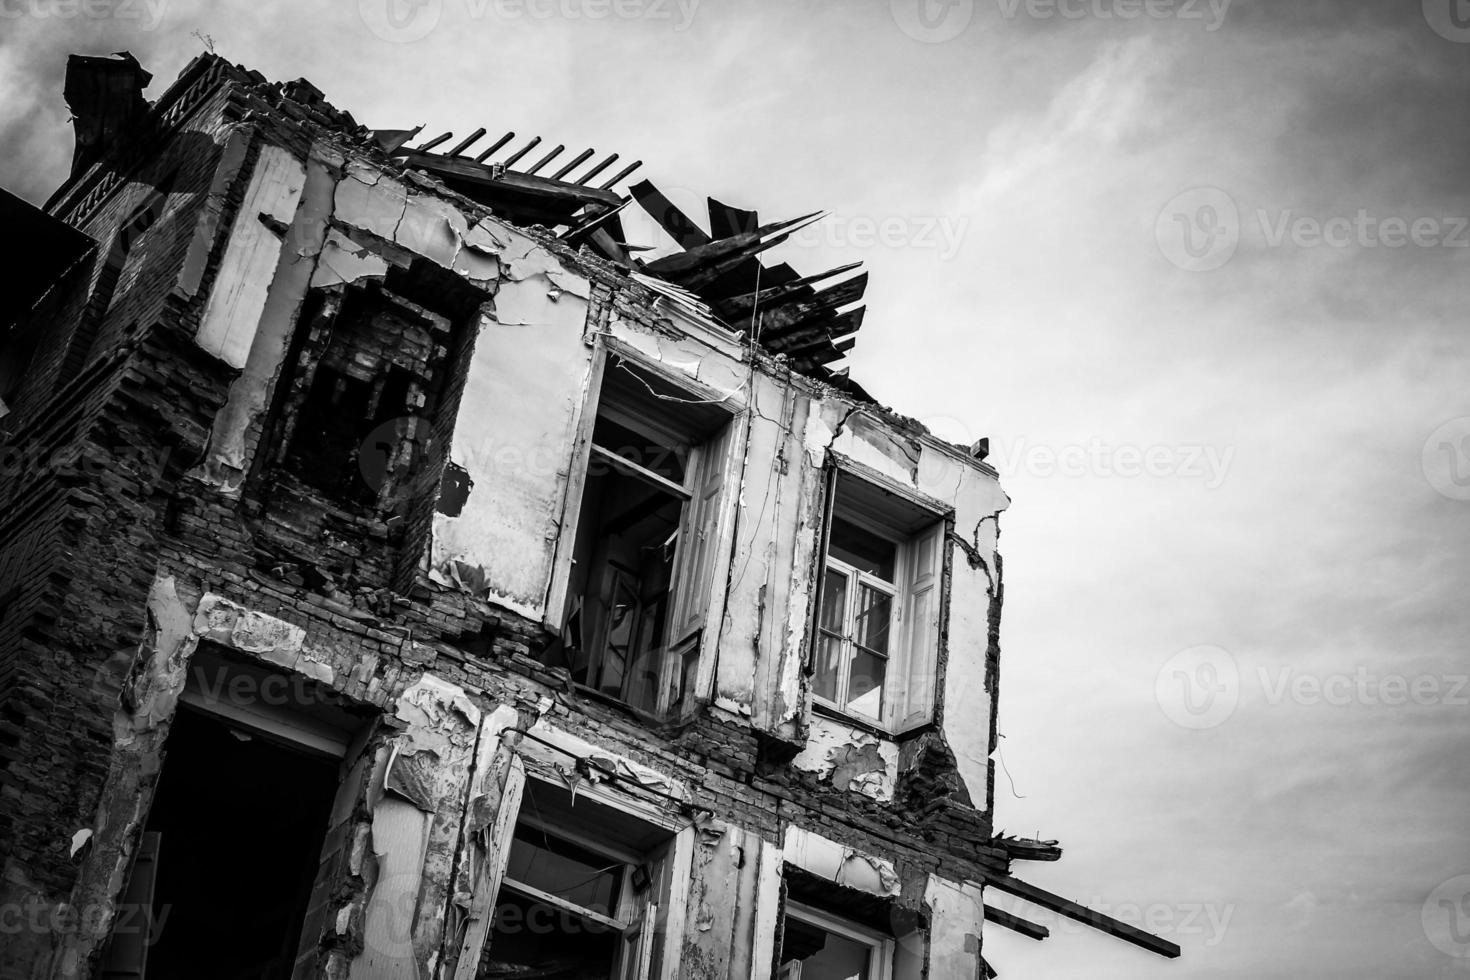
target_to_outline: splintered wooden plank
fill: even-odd
[[[851,271],[861,266],[861,262],[853,262],[816,275],[799,278],[789,282],[760,289],[758,293],[754,291],[720,300],[718,305],[728,320],[746,318],[757,307],[770,308],[790,300],[798,300],[814,295],[816,291],[809,288],[814,284]]]
[[[772,336],[764,329],[760,330],[758,340],[770,350],[785,353],[800,351],[809,346],[818,346],[827,340],[834,340],[860,331],[867,307],[860,307],[836,316],[821,316],[797,325],[781,335]]]
[[[762,313],[761,324],[763,334],[777,335],[784,331],[795,328],[802,322],[835,310],[839,307],[861,300],[865,291],[869,274],[865,272],[819,292],[806,299],[799,299],[766,310]]]
[[[681,280],[729,259],[754,254],[752,250],[760,250],[765,240],[804,220],[811,219],[812,214],[795,219],[772,223],[752,231],[712,241],[659,259],[648,264],[647,269],[650,273],[676,281]]]
[[[712,236],[717,239],[754,231],[760,226],[757,211],[736,208],[722,203],[711,197],[707,201]]]
[[[987,880],[989,886],[1098,929],[1103,932],[1162,956],[1174,959],[1180,955],[1179,946],[1147,932],[1074,902],[1012,877],[1007,876]]]
[[[643,180],[628,189],[633,198],[681,248],[688,249],[708,244],[712,241],[693,221],[671,202],[649,180]]]

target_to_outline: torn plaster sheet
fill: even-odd
[[[161,575],[152,582],[147,602],[149,620],[153,629],[152,646],[145,669],[131,676],[126,682],[128,686],[122,704],[132,704],[132,711],[121,710],[115,715],[114,736],[118,746],[130,745],[135,736],[154,729],[172,716],[177,702],[187,683],[187,663],[197,642],[191,613],[178,594],[175,578]]]
[[[580,337],[587,319],[587,301],[573,293],[566,291],[550,277],[538,274],[515,281],[504,280],[500,283],[493,300],[493,320],[503,326],[532,327],[546,327],[559,324],[574,324]]]
[[[665,795],[686,801],[691,798],[688,789],[682,782],[641,764],[553,727],[539,719],[528,731],[533,738],[522,740],[517,751],[528,763],[534,762],[565,770],[579,759],[588,759],[588,769],[595,774],[604,774],[616,781],[630,782]]]
[[[245,367],[283,249],[279,227],[291,223],[306,184],[306,167],[289,151],[269,145],[262,148],[244,198],[232,226],[229,241],[207,301],[195,339],[199,346],[237,369]]]
[[[687,376],[712,390],[714,397],[727,397],[732,410],[740,409],[750,398],[744,393],[750,374],[749,365],[741,361],[741,351],[727,352],[715,349],[693,337],[675,338],[649,329],[620,317],[613,317],[608,325],[607,334],[649,362],[659,364],[666,369]]]
[[[472,741],[481,720],[481,712],[461,687],[426,672],[400,696],[395,706],[395,717],[408,725],[410,735],[432,731],[452,733],[461,739],[467,730]],[[414,744],[432,747],[429,743],[416,739]]]
[[[510,282],[518,282],[537,278],[544,279],[561,291],[586,300],[592,295],[589,279],[567,269],[559,258],[549,250],[532,239],[507,227],[498,230],[497,238],[504,239],[505,243],[501,249],[500,258],[504,279]]]
[[[372,843],[376,858],[376,878],[371,882],[362,925],[363,948],[361,953],[350,961],[348,980],[378,980],[385,977],[410,978],[422,976],[422,972],[415,956],[413,927],[421,890],[424,863],[429,842],[431,817],[407,801],[389,797],[378,800],[372,812]]]
[[[452,268],[461,246],[461,241],[468,228],[468,222],[459,210],[444,200],[428,195],[410,194],[401,220],[392,239],[398,244],[445,268]]]
[[[287,668],[316,681],[331,684],[335,679],[335,670],[326,659],[313,654],[306,646],[304,629],[275,617],[246,609],[214,593],[207,593],[201,600],[195,615],[193,628],[196,635],[231,648],[254,654],[264,661]]]
[[[387,274],[389,263],[371,250],[333,229],[329,231],[310,283],[311,287],[317,287],[355,283],[365,279],[380,279]]]
[[[918,441],[892,431],[862,411],[850,414],[828,448],[906,486],[917,487],[920,456]]]
[[[891,802],[897,778],[899,751],[896,744],[833,719],[814,715],[805,748],[791,761],[792,767],[817,774],[823,780],[830,780],[836,789],[858,793],[884,803]]]
[[[896,867],[892,862],[840,844],[800,827],[788,826],[782,853],[785,861],[826,880],[882,897],[897,897],[902,889]]]
[[[396,240],[396,233],[407,206],[408,192],[402,184],[372,167],[355,160],[348,160],[344,177],[337,183],[334,196],[334,218],[346,225],[362,229],[390,242]]]
[[[461,236],[459,249],[454,262],[454,271],[472,281],[485,286],[500,279],[500,256],[508,242],[496,233],[496,227],[481,219]]]

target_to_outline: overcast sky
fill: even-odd
[[[1470,359],[1463,325],[1470,254],[1470,21],[1447,0],[1355,2],[1213,0],[878,0],[842,4],[666,0],[424,0],[389,21],[382,0],[314,5],[254,1],[236,14],[181,0],[90,0],[90,15],[56,0],[0,0],[0,184],[40,201],[62,177],[71,143],[61,91],[65,53],[131,50],[155,75],[155,97],[209,38],[220,53],[280,81],[305,76],[368,126],[515,132],[646,161],[643,173],[686,204],[708,194],[775,220],[825,208],[833,215],[781,255],[805,273],[860,259],[872,270],[868,315],[851,370],[878,397],[959,442],[987,436],[1013,505],[1001,521],[1006,578],[998,827],[1060,839],[1067,852],[1058,865],[1018,865],[1019,876],[1159,931],[1185,948],[1170,962],[993,896],[1054,929],[1040,945],[988,926],[985,953],[1003,978],[1118,980],[1233,977],[1416,980],[1469,976],[1470,872],[1470,561]]]

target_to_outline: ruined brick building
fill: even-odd
[[[149,76],[132,58],[72,58],[65,87],[77,134],[74,167],[43,210],[1,194],[9,241],[24,242],[0,303],[0,745],[0,977],[18,977],[829,978],[968,980],[994,974],[980,955],[984,921],[1042,938],[1046,929],[985,905],[988,886],[1172,956],[1177,948],[1019,881],[1012,863],[1060,856],[1055,843],[997,837],[991,819],[1002,585],[996,521],[1008,502],[981,448],[949,445],[874,401],[833,365],[853,343],[865,275],[807,275],[760,256],[797,226],[711,201],[708,233],[644,181],[618,192],[631,167],[597,185],[611,157],[572,177],[591,151],[546,174],[561,148],[517,169],[526,151],[444,137],[407,149],[415,133],[364,129],[304,81],[283,85],[204,54],[152,105],[141,97]],[[624,241],[625,208],[646,210],[680,248],[646,261]]]

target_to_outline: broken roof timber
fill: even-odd
[[[622,203],[622,197],[611,191],[503,169],[464,158],[425,153],[420,150],[409,150],[402,155],[404,163],[463,186],[468,191],[475,189],[518,198],[545,212],[570,218],[571,214],[582,207],[593,204],[614,208]],[[484,201],[489,205],[493,207],[493,201]]]
[[[989,905],[984,905],[984,919],[1038,941],[1044,940],[1051,934],[1047,927],[1026,920],[1000,909]]]
[[[1010,876],[989,879],[986,884],[1023,900],[1091,926],[1101,931],[1161,956],[1176,958],[1181,954],[1179,946],[1140,929]]]

